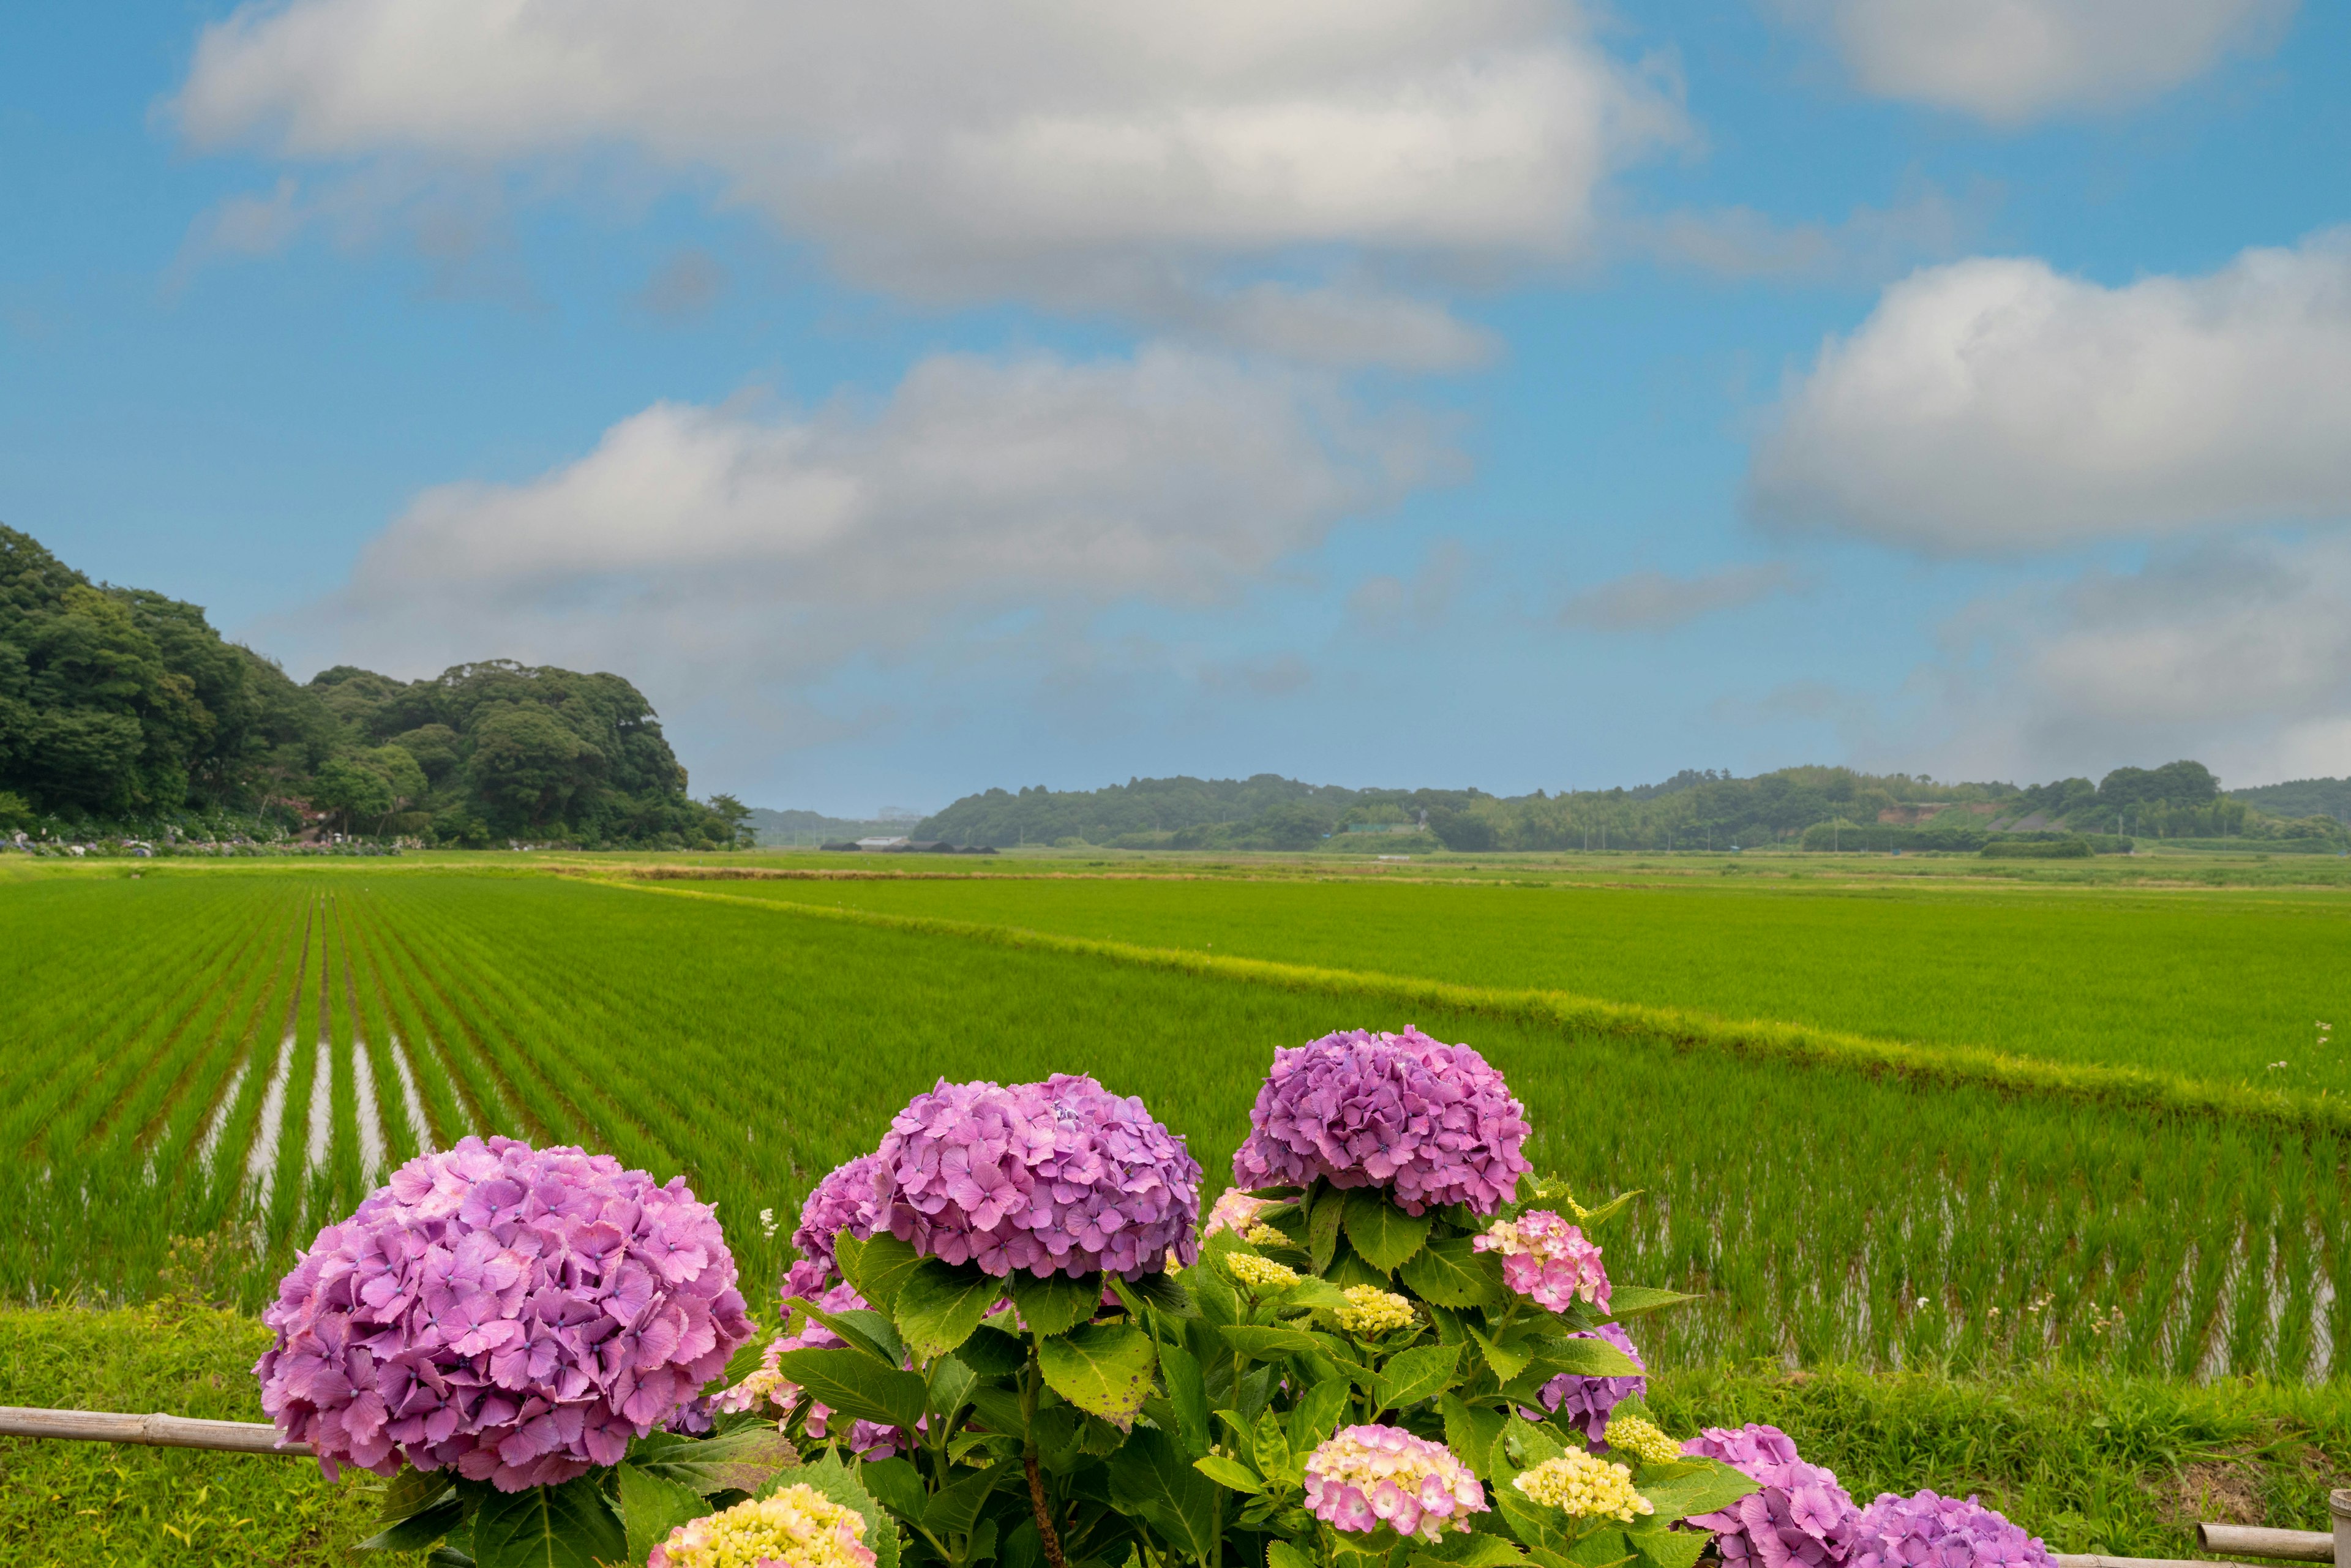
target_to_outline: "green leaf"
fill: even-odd
[[[1042,1341],[1039,1356],[1045,1383],[1076,1406],[1123,1426],[1132,1422],[1150,1387],[1156,1350],[1150,1335],[1128,1324],[1083,1324],[1062,1335]]]
[[[1316,1568],[1313,1558],[1306,1552],[1284,1541],[1273,1540],[1267,1542],[1267,1568]]]
[[[846,1348],[806,1348],[783,1353],[777,1358],[779,1370],[817,1401],[846,1416],[913,1430],[925,1413],[926,1388],[923,1378],[913,1373],[882,1365],[863,1352]]]
[[[1617,1568],[1633,1561],[1634,1554],[1623,1531],[1604,1529],[1583,1536],[1573,1543],[1563,1555],[1577,1568]]]
[[[1009,1390],[983,1385],[971,1392],[971,1403],[982,1424],[988,1432],[1016,1437],[1023,1436],[1026,1425],[1018,1395]]]
[[[1176,1430],[1187,1457],[1196,1459],[1208,1452],[1213,1440],[1203,1373],[1196,1359],[1183,1346],[1168,1343],[1160,1346],[1158,1355],[1161,1375],[1176,1424]]]
[[[1532,1357],[1531,1352],[1517,1347],[1500,1345],[1475,1326],[1468,1326],[1468,1331],[1479,1348],[1486,1361],[1502,1383],[1509,1384],[1525,1370]]]
[[[1384,1407],[1400,1410],[1435,1397],[1444,1391],[1454,1375],[1459,1357],[1458,1346],[1429,1345],[1405,1350],[1390,1359],[1380,1368],[1377,1382],[1379,1401]]]
[[[698,1491],[679,1482],[649,1473],[626,1461],[616,1469],[618,1500],[623,1524],[629,1562],[641,1563],[677,1527],[713,1511],[713,1505]]]
[[[1186,1463],[1166,1434],[1141,1427],[1107,1462],[1109,1484],[1117,1509],[1151,1525],[1180,1556],[1213,1562],[1219,1554],[1217,1484]]]
[[[1439,1410],[1443,1420],[1446,1444],[1484,1478],[1490,1471],[1489,1456],[1504,1425],[1504,1413],[1482,1406],[1471,1406],[1456,1395],[1447,1394],[1439,1400]]]
[[[894,1458],[861,1461],[856,1472],[858,1480],[872,1497],[894,1513],[910,1520],[920,1520],[931,1497],[919,1470],[906,1458]]]
[[[1125,1289],[1139,1296],[1155,1310],[1177,1317],[1195,1317],[1198,1312],[1182,1281],[1171,1272],[1161,1271],[1144,1274],[1131,1281],[1121,1281]]]
[[[1241,1311],[1238,1294],[1232,1282],[1222,1276],[1212,1263],[1205,1261],[1202,1265],[1185,1270],[1184,1281],[1187,1291],[1197,1305],[1203,1321],[1217,1325],[1229,1325],[1240,1322]]]
[[[1290,1415],[1289,1435],[1291,1449],[1298,1454],[1306,1454],[1333,1434],[1348,1406],[1352,1391],[1346,1383],[1334,1380],[1309,1385],[1299,1397]]]
[[[1103,1286],[1098,1273],[1074,1280],[1059,1273],[1040,1279],[1024,1270],[1012,1275],[1010,1292],[1021,1321],[1032,1333],[1046,1337],[1060,1334],[1092,1319],[1099,1309]]]
[[[1533,1423],[1513,1415],[1506,1420],[1503,1434],[1507,1453],[1520,1468],[1531,1469],[1547,1460],[1561,1457],[1564,1451],[1563,1445],[1554,1431],[1547,1426]]]
[[[968,1472],[933,1494],[920,1519],[925,1530],[942,1538],[970,1532],[983,1507],[1005,1476],[1014,1466],[1007,1459],[982,1470]]]
[[[1607,1321],[1619,1321],[1668,1307],[1702,1299],[1699,1295],[1648,1287],[1631,1285],[1616,1285],[1612,1291]]]
[[[848,1258],[836,1250],[843,1272],[872,1308],[887,1313],[893,1312],[900,1288],[925,1260],[909,1244],[884,1231],[863,1243],[857,1252],[853,1274]]]
[[[798,1451],[773,1426],[763,1423],[705,1440],[656,1432],[630,1444],[626,1462],[646,1476],[681,1485],[705,1498],[726,1490],[756,1493],[776,1471],[799,1463]]]
[[[1460,1236],[1431,1240],[1401,1266],[1401,1281],[1424,1301],[1443,1307],[1462,1308],[1497,1304],[1505,1298],[1502,1276],[1497,1256],[1474,1250],[1475,1237]]]
[[[463,1525],[471,1499],[458,1490],[454,1470],[423,1472],[404,1466],[386,1485],[376,1521],[385,1528],[359,1544],[360,1549],[412,1552],[428,1549]]]
[[[1597,1207],[1584,1211],[1576,1220],[1577,1225],[1587,1233],[1593,1232],[1615,1218],[1643,1189],[1634,1189],[1618,1195]]]
[[[1643,1375],[1644,1368],[1609,1342],[1596,1338],[1585,1339],[1564,1339],[1548,1342],[1541,1349],[1540,1359],[1551,1376],[1564,1373],[1586,1376],[1621,1377]]]
[[[1263,1484],[1255,1472],[1237,1460],[1225,1457],[1212,1455],[1193,1459],[1194,1468],[1218,1484],[1242,1493],[1255,1495],[1264,1491]]]
[[[828,1311],[804,1297],[792,1297],[786,1303],[834,1332],[849,1344],[863,1349],[888,1365],[899,1366],[905,1358],[905,1350],[887,1315],[869,1309],[856,1309],[836,1312]]]
[[[1336,1312],[1352,1305],[1341,1288],[1320,1277],[1306,1275],[1293,1285],[1284,1288],[1279,1299],[1284,1309],[1309,1308]]]
[[[1384,1291],[1392,1290],[1394,1282],[1387,1274],[1375,1268],[1350,1249],[1343,1246],[1325,1272],[1326,1279],[1335,1286],[1370,1285]]]
[[[955,1354],[939,1356],[930,1366],[926,1406],[933,1415],[951,1417],[963,1407],[978,1381],[977,1375]]]
[[[1347,1192],[1343,1218],[1349,1242],[1358,1255],[1384,1273],[1390,1274],[1425,1245],[1434,1218],[1431,1215],[1409,1216],[1375,1188],[1355,1188]]]
[[[1303,1330],[1261,1325],[1239,1325],[1219,1329],[1219,1335],[1232,1349],[1264,1361],[1297,1354],[1322,1354],[1325,1348],[1310,1333]]]
[[[1293,1455],[1288,1434],[1275,1410],[1268,1409],[1260,1415],[1249,1445],[1249,1452],[1261,1473],[1270,1479],[1279,1479],[1298,1484],[1301,1479],[1299,1461]]]
[[[1641,1562],[1648,1568],[1692,1568],[1710,1539],[1709,1533],[1702,1530],[1657,1530],[1629,1532],[1628,1539]]]
[[[1655,1518],[1667,1521],[1714,1512],[1759,1490],[1758,1483],[1738,1470],[1718,1460],[1692,1461],[1688,1471],[1679,1465],[1660,1479],[1637,1485],[1639,1491],[1652,1502]]]
[[[972,1266],[955,1267],[928,1257],[906,1274],[898,1290],[891,1313],[909,1349],[918,1361],[928,1362],[955,1350],[976,1330],[1003,1290],[1003,1281]]]
[[[1003,1376],[1018,1371],[1026,1361],[1027,1346],[1016,1336],[984,1323],[956,1351],[956,1357],[982,1377]]]
[[[834,1452],[829,1449],[814,1460],[790,1474],[789,1480],[807,1483],[822,1496],[858,1513],[865,1521],[864,1545],[877,1555],[874,1568],[899,1568],[900,1553],[898,1531],[893,1520]],[[769,1491],[781,1485],[785,1478],[780,1476],[769,1483]]]
[[[1335,1255],[1344,1218],[1345,1197],[1338,1190],[1320,1186],[1313,1193],[1314,1202],[1309,1215],[1308,1250],[1314,1271],[1319,1274],[1328,1270]]]
[[[474,1520],[473,1555],[479,1568],[595,1568],[601,1561],[619,1561],[629,1552],[625,1531],[599,1488],[598,1478],[590,1473],[558,1486],[535,1487],[511,1493],[491,1491],[483,1497]]]
[[[1432,1568],[1438,1563],[1456,1568],[1503,1568],[1523,1562],[1523,1552],[1502,1537],[1481,1533],[1447,1534],[1435,1548],[1415,1552],[1409,1561],[1414,1568]]]

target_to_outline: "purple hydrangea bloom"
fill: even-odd
[[[1847,1568],[2053,1568],[2053,1561],[2043,1542],[1994,1511],[1981,1506],[1972,1494],[1963,1501],[1924,1490],[1909,1498],[1883,1493],[1861,1514]]]
[[[622,1458],[627,1442],[673,1420],[753,1332],[717,1219],[677,1178],[666,1185],[572,1146],[537,1151],[511,1138],[465,1139],[450,1150],[409,1161],[345,1221],[323,1228],[263,1316],[277,1340],[256,1364],[264,1408],[289,1440],[310,1443],[330,1478],[346,1463],[391,1476],[403,1461],[422,1471],[448,1468],[507,1491],[560,1482]]]
[[[803,1261],[820,1264],[828,1276],[835,1267],[833,1249],[836,1236],[845,1228],[861,1240],[870,1238],[876,1226],[878,1152],[854,1157],[833,1169],[820,1180],[804,1203],[791,1241]],[[796,1293],[813,1296],[813,1290],[801,1290]]]
[[[1646,1376],[1599,1377],[1563,1374],[1544,1384],[1538,1396],[1545,1410],[1556,1413],[1564,1408],[1571,1420],[1583,1431],[1596,1448],[1605,1448],[1604,1433],[1613,1408],[1625,1398],[1646,1396]],[[1627,1354],[1646,1372],[1646,1363],[1622,1327],[1609,1322],[1591,1331],[1581,1331],[1568,1337],[1604,1340]]]
[[[951,1264],[971,1261],[998,1277],[1024,1269],[1040,1277],[1107,1270],[1130,1279],[1196,1260],[1200,1167],[1180,1138],[1150,1116],[1140,1099],[1113,1095],[1090,1077],[1057,1074],[1044,1082],[1003,1087],[992,1082],[947,1083],[917,1096],[895,1118],[878,1152],[877,1191],[883,1195],[875,1226]]]
[[[1320,1176],[1339,1187],[1385,1186],[1408,1214],[1458,1202],[1483,1215],[1506,1203],[1531,1166],[1520,1153],[1530,1126],[1502,1077],[1468,1045],[1445,1045],[1409,1025],[1402,1033],[1341,1032],[1277,1053],[1251,1113],[1251,1133],[1234,1157],[1235,1181],[1244,1188],[1305,1185]]]
[[[1855,1540],[1859,1512],[1831,1470],[1800,1460],[1793,1441],[1774,1426],[1753,1424],[1736,1429],[1708,1428],[1682,1445],[1685,1454],[1715,1458],[1729,1465],[1761,1484],[1761,1488],[1720,1511],[1691,1518],[1690,1524],[1716,1531],[1716,1546],[1728,1568],[1819,1568],[1845,1563]]]

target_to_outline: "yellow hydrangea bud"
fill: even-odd
[[[1605,1428],[1605,1440],[1612,1448],[1623,1449],[1651,1464],[1670,1463],[1684,1457],[1679,1444],[1652,1422],[1636,1416],[1624,1415],[1611,1418]]]
[[[1345,1288],[1343,1293],[1350,1304],[1333,1313],[1342,1329],[1365,1335],[1376,1335],[1409,1326],[1415,1320],[1414,1309],[1407,1299],[1365,1283]]]
[[[1297,1283],[1300,1277],[1294,1270],[1281,1264],[1248,1253],[1234,1252],[1228,1255],[1226,1265],[1228,1270],[1237,1281],[1254,1289],[1276,1289]]]
[[[1628,1467],[1602,1459],[1583,1449],[1571,1448],[1561,1457],[1547,1460],[1516,1477],[1514,1484],[1521,1493],[1538,1504],[1557,1507],[1571,1517],[1612,1519],[1624,1523],[1654,1511],[1652,1504],[1635,1489]]]

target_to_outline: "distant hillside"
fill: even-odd
[[[2330,817],[2344,822],[2351,822],[2351,779],[2327,778],[2297,780],[2228,791],[2231,798],[2271,814],[2289,818]]]
[[[755,833],[760,847],[800,846],[871,835],[906,833],[913,824],[900,821],[840,819],[810,810],[754,808],[747,812],[747,824]]]

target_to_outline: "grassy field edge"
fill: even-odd
[[[1339,969],[1161,947],[933,916],[906,915],[678,886],[674,880],[595,877],[582,880],[636,893],[711,901],[844,923],[1096,958],[1129,965],[1325,994],[1367,995],[1405,1006],[1416,1005],[1659,1043],[1679,1051],[1704,1051],[1938,1083],[1965,1085],[2334,1134],[2351,1131],[2351,1102],[2202,1082],[2145,1069],[2051,1061],[1982,1048],[1916,1043],[1771,1020],[1732,1020],[1676,1009],[1606,1000],[1558,990],[1487,988],[1375,971]]]

